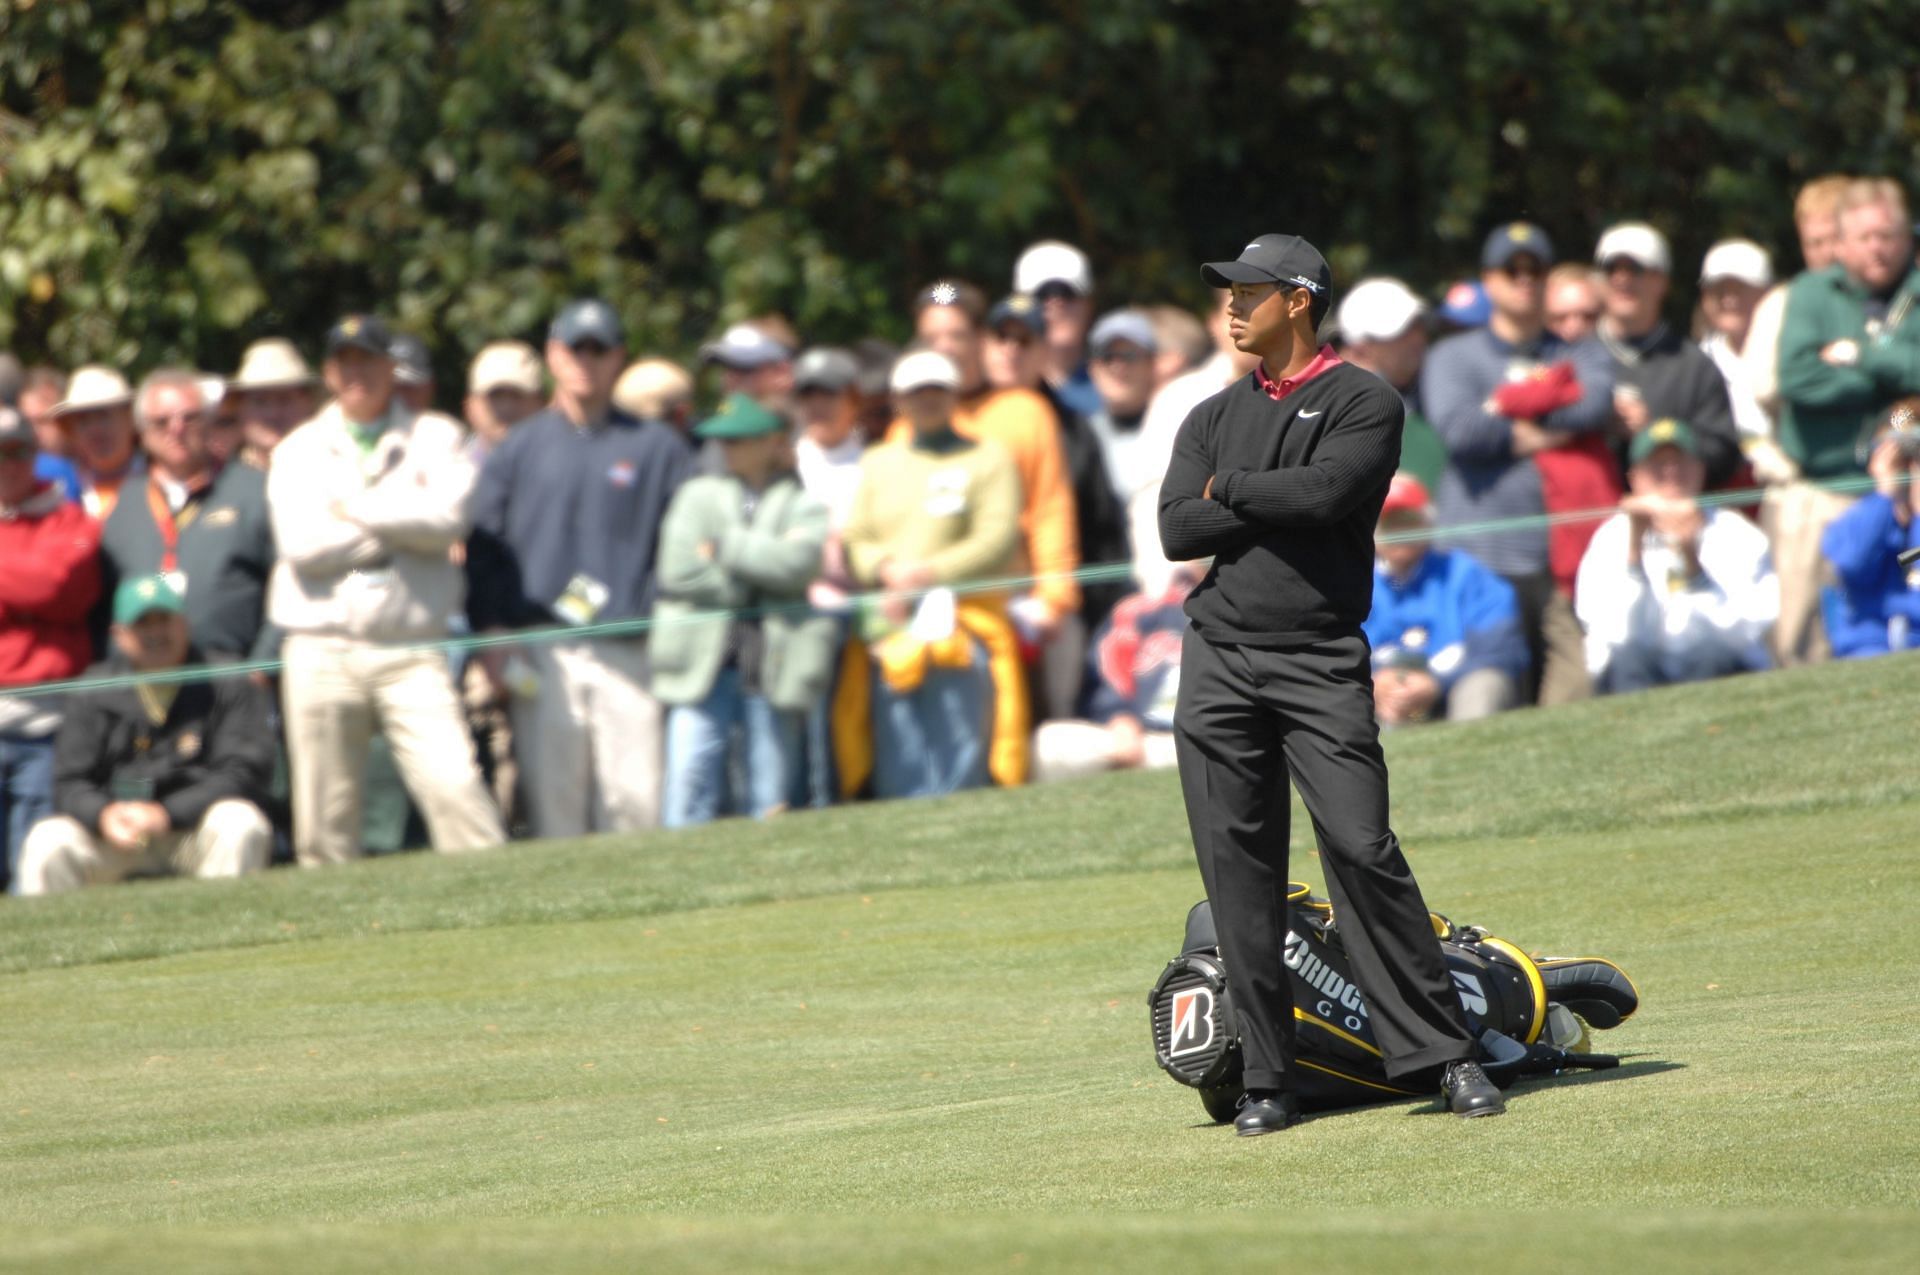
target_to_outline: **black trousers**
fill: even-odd
[[[1473,1055],[1474,1047],[1419,890],[1388,820],[1388,782],[1373,711],[1370,651],[1361,634],[1283,650],[1214,645],[1191,631],[1184,641],[1175,725],[1179,769],[1191,832],[1240,1021],[1247,1089],[1286,1089],[1296,1047],[1290,977],[1282,961],[1287,928],[1289,777],[1298,789],[1313,823],[1336,920],[1391,1076],[1401,1077]]]

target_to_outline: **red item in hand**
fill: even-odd
[[[1583,392],[1570,363],[1562,362],[1536,372],[1525,379],[1504,384],[1493,393],[1492,400],[1497,411],[1511,419],[1539,420],[1554,411],[1577,402]]]

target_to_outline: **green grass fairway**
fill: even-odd
[[[1143,1000],[1199,890],[1173,776],[1131,776],[913,805],[873,806],[639,838],[522,846],[460,860],[418,855],[228,884],[150,883],[1,908],[0,1271],[923,1270],[1392,1270],[1445,1265],[1502,1270],[1910,1270],[1920,1246],[1920,950],[1918,659],[1900,657],[1405,733],[1390,739],[1397,823],[1432,907],[1541,951],[1610,956],[1635,975],[1644,1009],[1595,1045],[1628,1055],[1622,1069],[1517,1087],[1507,1118],[1462,1123],[1424,1100],[1323,1116],[1276,1137],[1238,1141],[1153,1065]],[[1297,820],[1295,877],[1320,880]]]

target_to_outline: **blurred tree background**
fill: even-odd
[[[1090,251],[1105,302],[1202,299],[1194,266],[1269,228],[1302,231],[1327,250],[1340,281],[1386,269],[1430,290],[1469,271],[1489,226],[1526,215],[1579,256],[1609,220],[1644,215],[1674,238],[1680,287],[1712,238],[1744,232],[1796,268],[1789,199],[1800,181],[1833,169],[1920,176],[1920,63],[1909,56],[1920,8],[1907,0],[1616,2],[1553,0],[1288,0],[1249,5],[1150,0],[954,0],[938,5],[841,0],[0,0],[0,347],[67,365],[102,358],[137,372],[171,359],[229,369],[248,340],[283,332],[309,346],[338,312],[375,308],[429,339],[454,385],[470,351],[499,334],[537,338],[560,300],[599,293],[623,309],[638,348],[684,355],[729,319],[778,309],[815,340],[902,333],[910,291],[941,274],[1004,289],[1018,248],[1038,236],[1066,237]]]

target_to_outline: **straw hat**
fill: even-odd
[[[309,366],[292,343],[284,338],[266,338],[254,342],[245,350],[239,370],[228,384],[228,389],[234,391],[295,387],[313,385],[315,378]]]
[[[52,407],[48,414],[54,418],[89,410],[130,406],[133,397],[131,388],[125,377],[117,370],[101,365],[86,365],[74,372],[68,384],[67,397]]]

